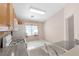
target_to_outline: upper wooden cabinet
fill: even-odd
[[[14,12],[12,4],[8,3],[0,3],[0,26],[7,26],[11,28],[12,28],[13,24],[14,14]]]
[[[15,17],[13,6],[12,4],[8,4],[8,15],[9,13],[8,20],[9,18],[8,24],[10,27],[10,29],[13,29],[14,21],[14,15]]]
[[[0,25],[7,25],[7,21],[6,23],[7,19],[7,4],[5,4],[1,3],[0,6]]]

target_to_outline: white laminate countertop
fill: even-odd
[[[8,27],[6,26],[0,26],[0,31],[8,31]]]

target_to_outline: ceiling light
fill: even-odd
[[[30,12],[32,12],[40,14],[45,14],[45,12],[41,10],[33,8],[30,8]]]

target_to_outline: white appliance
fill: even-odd
[[[9,46],[10,42],[11,44],[12,38],[11,34],[9,34],[4,37],[3,38],[3,47],[5,47]]]

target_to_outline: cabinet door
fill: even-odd
[[[7,15],[8,17],[7,12],[7,4],[5,3],[0,3],[0,25],[7,25],[7,21],[8,23],[7,18],[8,20]]]
[[[8,25],[10,29],[13,29],[14,19],[14,12],[13,5],[9,3],[8,6]]]
[[[0,3],[0,24],[1,26],[5,26],[12,27],[13,26],[13,22],[14,16],[13,8],[12,4],[8,3]]]
[[[12,4],[8,3],[0,3],[0,26],[2,27],[3,26],[7,26],[11,31],[13,28],[13,23],[14,17],[14,13]],[[3,35],[4,33],[5,32],[0,32],[0,35]]]

